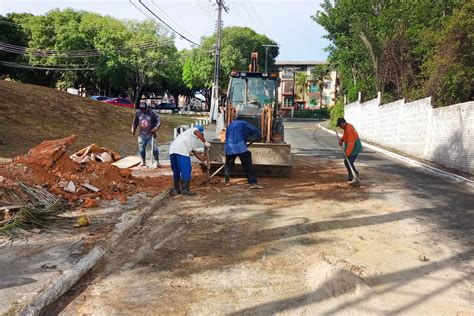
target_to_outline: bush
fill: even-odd
[[[329,111],[326,107],[321,109],[316,110],[304,109],[298,110],[294,112],[294,118],[308,118],[325,119],[329,118]]]
[[[330,116],[331,126],[335,127],[338,118],[343,117],[344,117],[344,103],[342,99],[338,99],[335,104],[335,105],[330,108]]]

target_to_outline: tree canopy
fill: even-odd
[[[32,66],[48,66],[54,70],[20,69],[1,66],[0,74],[24,82],[39,84],[64,89],[68,87],[80,87],[89,93],[99,93],[111,96],[130,95],[137,102],[143,94],[168,92],[174,96],[191,93],[181,79],[182,68],[183,64],[174,43],[174,38],[161,28],[152,22],[121,21],[111,17],[88,12],[67,9],[63,10],[53,10],[39,17],[29,14],[9,14],[5,17],[0,16],[0,42],[28,48],[16,54],[0,51],[0,60]],[[93,71],[59,71],[53,68],[93,68]]]
[[[265,49],[262,45],[270,44],[274,45],[277,43],[264,35],[259,34],[250,28],[233,26],[224,28],[222,32],[221,43],[221,58],[220,87],[225,89],[229,81],[229,76],[232,70],[247,70],[252,52],[258,52],[258,65],[261,72],[264,68],[265,58]],[[216,34],[202,38],[200,46],[191,50],[186,52],[187,56],[183,70],[183,80],[189,89],[197,89],[209,101],[212,86],[214,69],[214,47],[216,40]],[[278,48],[273,48],[269,50],[268,61],[268,69],[271,70],[275,68],[275,59],[278,54]]]
[[[414,98],[432,95],[439,106],[470,100],[473,94],[473,69],[472,65],[473,25],[472,13],[474,4],[474,0],[399,0],[395,1],[375,0],[325,0],[321,8],[313,17],[314,21],[324,27],[331,44],[327,49],[330,61],[338,67],[344,92],[348,94],[350,100],[356,99],[358,90],[362,92],[364,98],[376,97],[377,91],[381,91],[385,100],[392,100],[398,98]]]

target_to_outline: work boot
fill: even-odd
[[[263,189],[263,186],[256,183],[251,183],[253,184],[250,184],[249,188],[252,189]]]
[[[178,180],[174,180],[174,188],[172,190],[173,193],[176,194],[181,194],[181,190],[180,181]]]
[[[188,181],[183,181],[182,184],[182,194],[185,195],[191,196],[195,196],[197,194],[194,192],[190,191],[189,186],[190,182]]]
[[[353,181],[353,177],[352,173],[350,174],[349,174],[347,178],[347,182],[349,182]]]
[[[230,185],[230,177],[226,176],[225,177],[225,185],[228,186]]]

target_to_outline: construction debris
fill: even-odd
[[[90,224],[90,220],[88,216],[83,212],[85,211],[81,211],[81,215],[78,217],[76,222],[73,227],[77,228],[82,227],[89,226]]]
[[[78,163],[85,163],[93,161],[99,162],[110,163],[115,161],[120,160],[121,156],[117,153],[108,149],[103,147],[99,147],[99,146],[95,144],[91,144],[70,156],[72,160]]]
[[[130,168],[137,166],[141,163],[141,158],[139,157],[133,156],[130,156],[126,157],[111,164],[121,169]]]
[[[92,208],[98,205],[97,201],[95,199],[91,199],[90,197],[86,197],[84,200],[83,204],[82,206],[86,208]]]
[[[48,225],[48,221],[54,221],[59,214],[66,209],[61,201],[68,200],[71,206],[95,207],[99,200],[107,200],[118,199],[121,204],[125,204],[128,196],[137,192],[157,193],[166,190],[171,184],[171,178],[167,176],[135,178],[129,168],[121,169],[109,162],[120,158],[119,154],[93,144],[81,150],[70,157],[66,154],[68,147],[77,140],[77,136],[73,135],[62,139],[44,142],[33,148],[25,155],[14,158],[12,162],[0,165],[0,234],[9,234],[16,228],[43,228]],[[74,160],[81,158],[80,163]]]
[[[74,183],[75,182],[69,181],[65,187],[64,186],[64,191],[72,193],[75,193],[76,191],[76,187]]]
[[[88,183],[82,183],[84,184],[80,184],[84,187],[89,190],[93,192],[97,192],[95,193],[99,192],[99,189],[93,186]]]
[[[46,228],[53,222],[62,219],[58,216],[67,209],[65,203],[45,190],[40,188],[27,185],[19,181],[17,186],[10,188],[4,187],[0,188],[0,199],[4,202],[13,202],[18,204],[18,206],[6,208],[0,213],[0,234],[9,236],[25,229],[31,228],[35,229]]]

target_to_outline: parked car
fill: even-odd
[[[103,96],[91,96],[90,99],[98,101],[102,101],[110,99],[109,97]]]
[[[134,109],[135,107],[133,102],[127,99],[119,98],[114,98],[101,101],[108,104],[110,104],[123,107],[130,108]]]
[[[162,110],[170,110],[174,113],[178,113],[180,109],[175,105],[171,103],[166,102],[162,102],[164,103],[161,103],[156,106],[155,105],[155,109]]]

